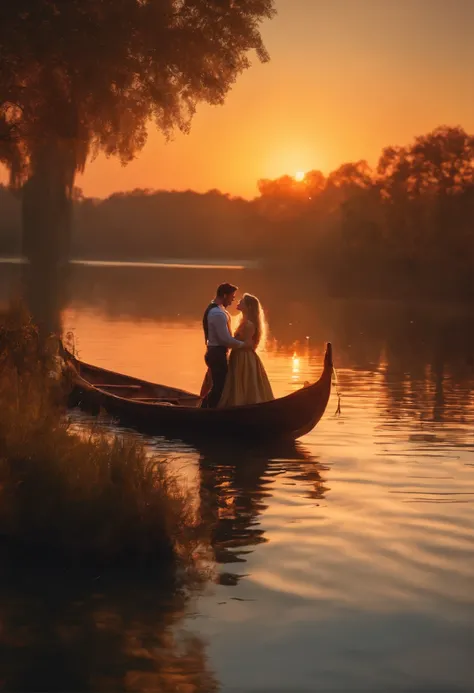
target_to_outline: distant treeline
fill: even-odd
[[[460,128],[440,127],[405,147],[389,147],[383,150],[376,169],[371,169],[365,161],[344,164],[326,177],[319,171],[309,171],[302,182],[288,176],[273,180],[259,180],[259,196],[251,201],[231,197],[215,190],[207,193],[136,190],[132,192],[115,194],[104,200],[84,198],[78,190],[75,196],[73,255],[79,257],[114,259],[139,259],[164,257],[260,259],[270,265],[290,272],[296,268],[307,271],[333,294],[379,296],[426,295],[474,300],[474,138]],[[0,188],[0,254],[12,254],[20,251],[20,203],[4,188]]]

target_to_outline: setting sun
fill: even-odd
[[[305,176],[306,175],[304,171],[297,171],[294,176],[294,177],[297,182],[301,182],[304,180]]]

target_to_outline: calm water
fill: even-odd
[[[262,297],[273,337],[263,358],[277,396],[320,376],[325,341],[332,340],[342,395],[342,415],[336,418],[337,399],[334,394],[319,426],[293,446],[241,451],[232,445],[197,449],[156,438],[145,441],[152,447],[166,452],[196,490],[196,499],[212,524],[217,575],[200,596],[187,600],[182,595],[164,603],[153,589],[135,591],[129,586],[110,594],[95,588],[86,593],[55,596],[49,605],[24,589],[6,593],[1,598],[4,677],[17,690],[42,681],[49,690],[74,689],[296,693],[303,691],[474,691],[474,317],[457,308],[321,300],[315,289],[288,277],[269,277],[255,271],[76,268],[65,321],[84,360],[149,379],[198,391],[204,371],[201,314],[217,283],[225,278]]]

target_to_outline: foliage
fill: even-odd
[[[388,147],[382,153],[376,171],[372,171],[365,161],[345,164],[326,178],[319,172],[309,172],[301,183],[288,184],[288,177],[259,183],[261,195],[256,204],[267,224],[267,234],[271,229],[275,255],[282,257],[286,238],[291,231],[293,258],[326,277],[333,290],[376,294],[389,292],[393,295],[405,291],[474,298],[472,271],[474,263],[474,138],[459,127],[444,126],[418,138],[408,147]],[[331,273],[339,285],[331,282]]]
[[[46,345],[31,322],[17,308],[9,313],[0,329],[0,405],[2,412],[0,423],[0,545],[15,553],[23,548],[22,556],[35,557],[43,562],[49,559],[62,566],[69,565],[94,570],[120,566],[124,569],[157,569],[163,574],[173,573],[175,567],[193,568],[193,556],[204,536],[202,527],[195,517],[190,495],[179,479],[167,471],[166,460],[151,456],[135,437],[111,436],[99,431],[93,431],[86,435],[73,432],[61,406],[65,399],[58,396],[63,380],[57,378],[57,359],[50,345]]]
[[[309,171],[301,182],[287,175],[275,180],[259,180],[259,196],[250,202],[214,191],[202,195],[191,191],[173,192],[141,190],[113,195],[105,200],[85,199],[76,194],[73,248],[76,256],[109,259],[143,259],[165,257],[256,259],[291,270],[297,267],[317,276],[331,293],[341,295],[391,296],[418,295],[473,299],[474,233],[474,138],[459,127],[440,127],[403,147],[386,147],[374,171],[363,161],[344,164],[326,176],[321,171]],[[3,223],[4,253],[14,253],[15,210],[11,200],[0,189],[0,203],[4,212]]]
[[[70,253],[72,198],[76,173],[83,169],[90,154],[117,155],[125,164],[145,145],[150,120],[168,137],[177,127],[186,133],[199,101],[220,105],[239,74],[250,66],[249,52],[254,51],[262,62],[269,59],[260,35],[260,23],[273,15],[273,0],[66,0],[17,0],[0,3],[0,160],[8,167],[12,185],[21,190],[22,210],[22,253],[31,261],[25,269],[25,298],[42,332],[60,331],[59,313],[66,301],[67,273],[65,269]]]
[[[118,3],[107,0],[17,0],[0,4],[0,157],[10,168],[14,181],[23,182],[40,163],[42,147],[54,145],[68,175],[65,184],[72,186],[74,172],[84,166],[88,152],[101,150],[119,156],[124,163],[132,159],[146,142],[146,127],[151,118],[167,136],[176,128],[187,131],[198,101],[220,104],[239,74],[250,66],[249,52],[254,50],[261,61],[269,59],[259,32],[260,21],[273,15],[273,0],[122,0]]]

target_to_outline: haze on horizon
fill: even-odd
[[[461,125],[469,132],[474,131],[474,100],[470,65],[474,59],[474,46],[469,36],[474,22],[474,4],[465,0],[293,0],[276,0],[278,16],[263,25],[263,37],[271,57],[270,63],[261,65],[257,62],[240,77],[223,107],[199,106],[189,135],[176,134],[173,141],[166,143],[162,135],[151,127],[147,145],[132,163],[123,168],[116,158],[107,159],[102,155],[86,167],[86,172],[75,181],[86,196],[105,197],[114,192],[140,188],[206,191],[215,188],[231,194],[251,198],[257,194],[257,180],[318,168],[326,173],[347,161],[365,159],[373,166],[385,145],[403,144],[441,124]]]

